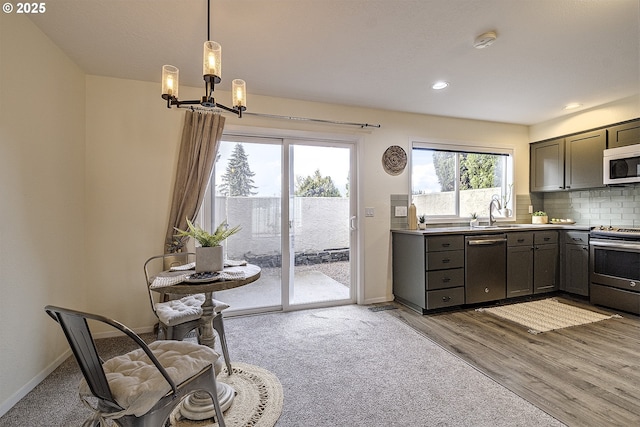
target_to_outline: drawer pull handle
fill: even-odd
[[[445,264],[450,262],[450,259],[448,258],[446,258],[442,260],[442,263]]]
[[[448,277],[443,277],[442,280],[443,283],[447,283],[451,281],[452,280]]]
[[[516,242],[521,243],[525,241],[525,240],[524,238],[520,238],[516,240],[518,241]]]
[[[449,302],[451,299],[451,297],[447,296],[443,296],[442,299],[443,302]]]
[[[449,247],[450,245],[450,243],[444,243],[443,242],[442,247]]]
[[[630,284],[631,287],[635,287],[636,286],[636,282],[635,281],[631,281]]]
[[[543,240],[545,241],[549,241],[550,239],[550,237],[544,237]]]

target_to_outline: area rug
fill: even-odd
[[[283,391],[282,386],[277,377],[268,370],[249,364],[238,362],[233,362],[232,367],[233,374],[229,376],[226,367],[217,377],[218,381],[226,383],[234,388],[236,395],[231,405],[224,413],[226,427],[273,427],[281,414],[283,405]],[[176,414],[173,414],[170,425],[180,427],[216,427],[219,425],[211,419],[199,421],[183,419],[176,420]]]
[[[622,316],[616,315],[608,315],[577,307],[563,303],[554,298],[550,298],[542,300],[520,303],[488,308],[478,308],[476,311],[489,313],[512,321],[528,328],[530,333],[535,334],[580,325],[596,322],[603,320]]]

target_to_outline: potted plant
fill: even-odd
[[[426,216],[427,215],[423,214],[418,217],[418,228],[423,230],[426,229]]]
[[[512,211],[509,207],[508,207],[511,200],[513,189],[513,184],[509,184],[507,190],[503,193],[501,197],[502,201],[502,209],[500,209],[500,214],[504,217],[506,218],[511,217]]]
[[[471,218],[470,223],[469,223],[472,228],[477,225],[478,225],[478,216],[476,212],[474,212],[470,214]]]
[[[176,237],[193,237],[201,246],[196,248],[196,272],[206,272],[221,271],[224,267],[224,256],[221,242],[241,230],[240,225],[229,229],[226,220],[219,224],[214,233],[210,233],[204,230],[187,219],[188,230],[182,230],[175,228],[177,232]]]
[[[532,214],[532,223],[535,224],[547,224],[548,222],[548,216],[546,212],[542,211],[537,211]]]

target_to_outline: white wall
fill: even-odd
[[[84,262],[85,209],[84,188],[84,74],[23,15],[0,13],[0,372],[0,416],[56,366],[56,359],[65,353],[68,347],[58,326],[42,310],[47,303],[82,308],[85,299]]]

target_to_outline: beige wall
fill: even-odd
[[[159,84],[82,75],[81,71],[25,18],[4,14],[0,16],[0,70],[1,74],[0,119],[0,287],[2,291],[0,317],[1,347],[0,380],[0,413],[4,412],[21,393],[33,386],[67,349],[56,326],[43,315],[42,306],[51,302],[111,316],[138,330],[148,330],[153,322],[143,283],[142,264],[148,256],[164,251],[163,242],[184,111],[168,110],[159,97]],[[389,145],[399,145],[409,152],[411,140],[463,143],[514,148],[517,195],[528,192],[528,143],[533,135],[546,135],[563,128],[562,122],[531,128],[520,126],[262,97],[250,94],[249,111],[336,120],[382,124],[380,129],[365,129],[250,117],[227,117],[227,128],[237,130],[269,128],[275,133],[306,131],[319,135],[337,133],[359,139],[359,210],[362,235],[361,260],[363,291],[359,300],[366,303],[391,299],[389,195],[409,193],[409,170],[395,177],[383,172],[381,156]],[[181,88],[182,97],[200,97],[201,88]],[[375,207],[375,217],[363,218],[364,207]],[[231,98],[224,92],[216,94],[223,103]]]
[[[530,127],[530,142],[539,141],[583,131],[615,123],[640,117],[640,95],[636,95],[601,106],[588,109],[556,119],[537,124]],[[640,85],[640,79],[638,83]]]
[[[0,415],[45,377],[68,347],[57,326],[46,315],[43,309],[47,303],[83,308],[85,299],[84,262],[85,211],[84,186],[84,118],[85,82],[83,73],[23,15],[0,13],[0,360]]]

